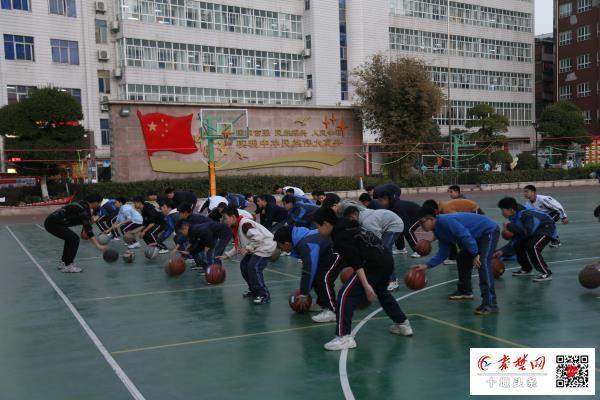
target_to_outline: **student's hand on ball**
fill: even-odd
[[[372,286],[369,285],[364,288],[366,295],[367,299],[372,302],[376,300],[377,300],[377,296]]]
[[[426,271],[428,269],[427,265],[423,264],[418,264],[420,265],[416,265],[411,268],[421,271]]]
[[[481,262],[480,255],[478,255],[474,258],[473,263],[473,267],[477,269],[479,269],[481,266]]]
[[[503,255],[503,251],[501,250],[496,251],[493,255],[493,258],[499,258]]]

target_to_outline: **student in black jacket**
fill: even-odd
[[[192,225],[184,220],[178,221],[176,230],[178,234],[186,238],[189,245],[185,249],[194,259],[197,265],[205,269],[209,266],[215,264],[221,265],[222,262],[220,258],[223,254],[227,246],[230,242],[233,236],[232,230],[226,224],[209,221],[208,223],[197,225]],[[182,249],[178,244],[177,249]]]
[[[184,203],[188,203],[192,206],[192,210],[195,210],[197,203],[197,197],[193,192],[189,191],[176,191],[172,188],[165,189],[165,194],[168,198],[172,200],[174,204],[176,209],[179,209],[179,206]]]
[[[83,270],[73,264],[79,247],[80,237],[68,227],[83,225],[82,235],[85,231],[85,234],[98,250],[102,251],[106,250],[106,246],[101,245],[94,236],[92,224],[92,212],[98,208],[102,200],[101,196],[94,194],[90,194],[83,201],[68,204],[53,212],[45,219],[44,226],[46,231],[64,241],[63,252],[59,268],[63,273],[77,273]]]
[[[326,350],[335,351],[356,348],[356,343],[351,333],[352,316],[358,304],[366,298],[370,301],[378,299],[385,312],[395,322],[390,328],[390,333],[406,336],[412,336],[413,332],[408,319],[392,295],[387,289],[390,274],[393,270],[394,264],[392,254],[373,233],[361,229],[357,221],[353,221],[345,218],[338,219],[334,211],[329,208],[320,208],[313,216],[313,220],[317,226],[320,234],[332,238],[334,251],[338,253],[346,264],[354,269],[355,273],[344,285],[339,291],[336,312],[337,318],[336,337],[324,345]]]
[[[147,245],[154,245],[157,243],[157,239],[162,231],[163,223],[163,215],[150,201],[144,201],[143,196],[136,196],[133,200],[135,208],[142,214],[143,222],[143,228],[138,234],[139,238],[142,238]]]
[[[258,208],[260,208],[260,224],[264,226],[272,232],[276,231],[275,227],[283,226],[288,217],[288,211],[284,208],[271,201],[270,200],[271,195],[264,195],[264,194],[257,197],[256,203]]]

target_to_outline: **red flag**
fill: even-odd
[[[193,114],[181,117],[176,117],[160,113],[152,113],[144,115],[138,110],[137,113],[143,132],[147,150],[149,156],[158,151],[170,151],[182,154],[191,154],[197,151],[196,145],[191,133],[191,129]]]

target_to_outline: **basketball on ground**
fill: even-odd
[[[205,275],[206,283],[214,285],[220,284],[224,282],[226,277],[226,272],[222,265],[218,264],[213,264],[206,269]]]
[[[178,276],[185,272],[186,268],[185,261],[180,257],[176,257],[171,259],[168,263],[166,267],[166,273],[170,276]]]
[[[130,232],[126,232],[123,237],[123,241],[127,244],[129,245],[134,244],[137,240],[135,233]]]
[[[344,284],[349,280],[351,279],[355,272],[353,268],[349,267],[347,267],[343,269],[340,274],[340,281]]]
[[[600,262],[596,262],[598,263],[591,264],[583,268],[580,272],[578,276],[580,284],[585,288],[590,289],[595,289],[600,287]]]
[[[511,231],[505,230],[503,230],[502,233],[502,237],[506,240],[511,240],[514,236],[514,235]]]
[[[430,254],[432,249],[432,246],[430,241],[424,240],[420,240],[417,244],[415,249],[418,254],[422,256],[426,256]]]
[[[110,237],[106,234],[102,233],[97,236],[97,240],[101,245],[105,245],[109,243],[110,239]]]
[[[426,285],[427,281],[427,277],[425,271],[414,269],[416,268],[411,268],[405,275],[405,283],[408,288],[414,290],[419,290],[423,289]]]
[[[104,261],[108,263],[112,263],[118,260],[119,256],[119,254],[116,250],[112,249],[108,249],[103,252],[103,257]]]
[[[123,259],[125,263],[133,263],[135,259],[135,252],[128,250],[126,250],[122,255],[122,259]]]
[[[295,289],[289,297],[289,304],[293,311],[297,313],[303,313],[309,311],[310,307],[312,304],[312,299],[310,295],[309,295],[304,298],[300,297],[301,293],[299,289]]]
[[[155,246],[149,246],[145,248],[144,253],[144,254],[147,259],[151,259],[155,258],[158,254],[159,249]]]
[[[492,270],[494,278],[497,279],[501,277],[505,271],[505,264],[498,258],[492,258],[491,263]]]

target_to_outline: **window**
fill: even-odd
[[[98,81],[99,93],[104,94],[110,94],[110,71],[104,70],[100,70],[97,72],[98,76]]]
[[[559,45],[561,46],[571,44],[572,40],[572,31],[564,31],[559,33]]]
[[[95,33],[96,43],[99,44],[106,44],[108,41],[108,36],[107,21],[103,20],[96,19],[95,22]]]
[[[5,59],[10,60],[20,60],[35,61],[34,46],[34,37],[5,34],[4,35],[4,45]]]
[[[51,45],[52,61],[55,63],[77,65],[79,64],[78,43],[79,42],[73,41],[54,39],[50,39]]]
[[[589,25],[585,25],[578,28],[577,33],[577,41],[579,42],[587,40],[591,38],[590,26]]]
[[[562,18],[570,16],[572,13],[572,3],[570,2],[562,4],[561,4],[559,8],[559,18]]]
[[[310,74],[306,76],[307,82],[307,89],[312,89],[313,87],[313,79],[312,74]]]
[[[565,86],[560,86],[559,91],[559,99],[563,100],[566,99],[571,99],[572,97],[572,92],[570,84]]]
[[[307,49],[311,49],[312,44],[311,35],[306,35],[305,38],[305,48]]]
[[[109,120],[107,119],[100,119],[101,144],[101,145],[106,146],[110,145],[110,137]]]
[[[591,10],[592,4],[591,5],[592,1],[590,0],[578,0],[578,5],[577,12],[580,13],[582,13]]]
[[[582,111],[582,115],[584,120],[584,124],[589,125],[591,124],[591,111],[589,110],[584,110],[586,111]]]
[[[310,10],[310,0],[305,0],[305,10]]]
[[[81,103],[81,89],[69,88],[62,88],[59,90],[69,93],[80,105]]]
[[[559,72],[562,73],[570,72],[572,70],[571,59],[572,58],[565,58],[559,60]]]
[[[488,104],[493,107],[497,113],[505,116],[509,121],[510,126],[531,126],[532,120],[532,103],[491,102]],[[474,118],[469,115],[468,110],[481,102],[476,101],[454,100],[451,103],[451,121],[453,126],[461,125],[465,125],[466,121]],[[434,118],[439,125],[447,125],[448,120],[447,103],[442,108],[441,112],[435,115]]]
[[[585,69],[590,67],[591,65],[590,55],[588,54],[584,54],[577,57],[577,68],[580,69]]]
[[[585,83],[580,83],[577,85],[578,97],[587,97],[591,95],[591,90],[590,83],[588,82],[583,82]]]
[[[29,4],[29,0],[0,0],[0,5],[2,9],[8,9],[8,10],[12,9],[16,10],[29,11],[30,9]]]
[[[11,104],[25,100],[36,88],[35,86],[28,86],[12,85],[8,84],[7,87],[7,94],[8,104]]]
[[[76,17],[76,0],[49,0],[49,10],[50,14],[62,15],[69,17]]]

